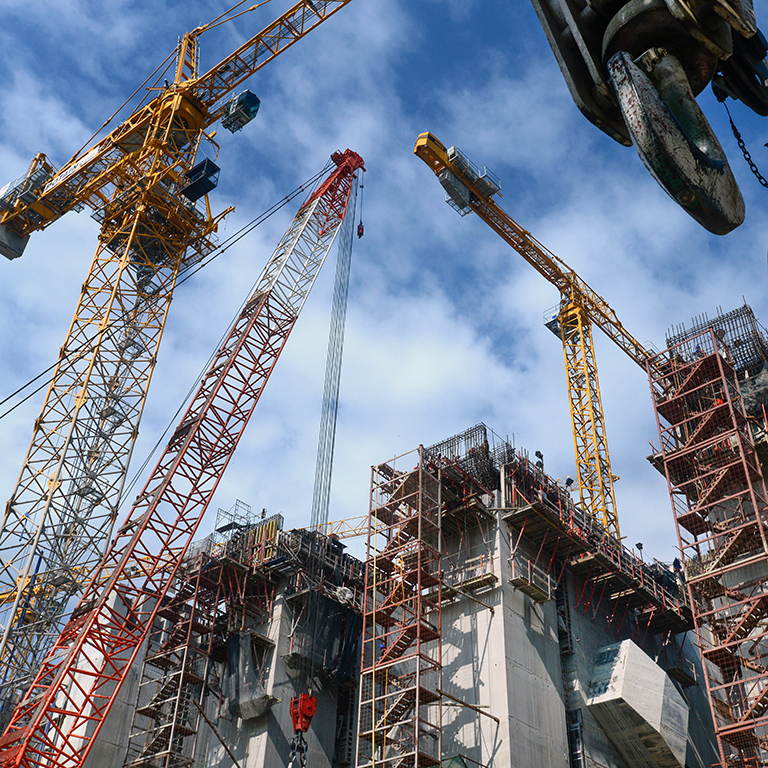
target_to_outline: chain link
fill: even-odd
[[[762,186],[768,189],[768,181],[760,172],[757,166],[753,160],[740,133],[736,127],[726,103],[722,101],[728,115],[733,134],[742,153],[752,172]]]
[[[291,742],[291,751],[289,757],[288,768],[292,768],[298,761],[299,768],[305,768],[307,757],[308,745],[305,740],[302,732],[298,731]]]

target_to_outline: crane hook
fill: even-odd
[[[360,220],[357,229],[357,235],[358,239],[362,238],[364,234],[363,215],[363,198],[364,184],[360,183]]]
[[[292,768],[297,760],[300,768],[305,768],[308,745],[303,735],[309,728],[317,706],[317,698],[309,694],[301,694],[297,697],[292,697],[290,703],[290,711],[294,732],[294,736],[291,742],[291,751],[289,757],[288,768]]]
[[[662,48],[648,50],[639,60],[646,72],[642,70],[624,50],[614,54],[608,62],[609,72],[628,131],[644,164],[669,195],[697,221],[712,233],[725,235],[744,221],[745,204],[724,152],[694,97],[684,70],[677,58]]]

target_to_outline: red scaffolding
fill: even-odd
[[[138,703],[135,710],[125,763],[126,768],[189,768],[193,763],[197,741],[200,710],[205,700],[207,682],[211,673],[214,632],[223,583],[220,563],[212,563],[204,553],[183,565],[183,573],[174,591],[164,602],[157,614],[158,621],[150,634],[139,686]]]
[[[768,547],[766,543],[768,497],[731,351],[721,340],[725,333],[710,329],[678,338],[673,346],[649,362],[648,366],[661,445],[655,460],[667,478],[704,667],[708,692],[723,766],[768,766],[768,598]]]
[[[234,634],[264,623],[269,619],[273,605],[275,584],[269,571],[263,567],[264,561],[273,555],[282,525],[282,517],[277,515],[257,523],[235,512],[219,510],[216,530],[227,535],[216,541],[209,537],[193,547],[193,551],[184,561],[168,594],[161,604],[147,642],[124,766],[128,768],[190,768],[194,763],[202,714],[211,691],[223,692],[216,663],[226,660],[225,642]],[[223,519],[233,521],[231,527],[218,524]],[[245,506],[239,502],[235,509]]]
[[[439,478],[428,470],[421,449],[373,468],[370,514],[373,519],[369,524],[364,611],[359,730],[358,766],[423,768],[440,764],[442,753],[440,692],[442,675],[440,625],[441,586],[439,545],[441,496]]]
[[[485,504],[493,495],[487,484],[499,482],[483,424],[440,444],[408,453],[373,468],[363,615],[362,678],[360,696],[358,767],[421,768],[442,764],[442,698],[481,711],[442,690],[442,609],[445,604],[466,597],[484,605],[472,592],[493,586],[497,580],[490,554],[469,552],[466,546],[470,530],[482,530],[496,519]]]

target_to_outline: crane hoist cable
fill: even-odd
[[[358,239],[362,238],[364,234],[363,213],[363,201],[364,185],[362,182],[360,185],[360,203],[359,207],[360,213],[360,218],[357,229],[357,235]]]
[[[339,397],[339,393],[348,298],[354,230],[355,206],[359,181],[356,177],[347,215],[340,231],[329,333],[316,463],[310,524],[312,528],[324,527],[328,520]]]
[[[328,516],[339,397],[339,392],[352,251],[354,239],[354,222],[358,191],[362,186],[360,179],[365,170],[361,168],[353,180],[344,220],[339,232],[336,269],[324,384],[311,514],[311,527],[323,530],[328,521]],[[288,764],[289,768],[297,763],[302,767],[306,765],[307,744],[303,734],[308,730],[317,705],[317,698],[311,693],[320,628],[322,588],[322,582],[306,593],[308,604],[319,601],[309,619],[309,641],[306,653],[306,662],[298,679],[308,689],[291,698],[290,711],[294,732]],[[329,538],[325,546],[338,546],[333,538]]]
[[[579,489],[582,505],[600,520],[608,532],[620,539],[613,485],[615,477],[611,471],[591,329],[593,323],[646,372],[656,352],[647,349],[626,330],[613,309],[566,263],[543,246],[496,204],[492,197],[500,191],[500,181],[485,168],[479,170],[455,147],[447,148],[431,133],[421,133],[413,150],[431,169],[446,191],[446,201],[462,215],[474,212],[560,292],[560,310],[556,320],[564,351]]]
[[[334,153],[335,170],[302,205],[259,278],[154,469],[89,582],[72,616],[35,676],[0,739],[0,768],[38,768],[42,764],[79,768],[84,764],[158,613],[210,501],[282,351],[342,223],[354,173],[364,165],[361,157],[350,150]]]

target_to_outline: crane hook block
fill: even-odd
[[[317,698],[308,694],[301,694],[297,697],[292,697],[290,703],[290,714],[291,714],[294,733],[305,732],[309,729],[313,715],[315,714],[317,706]]]

